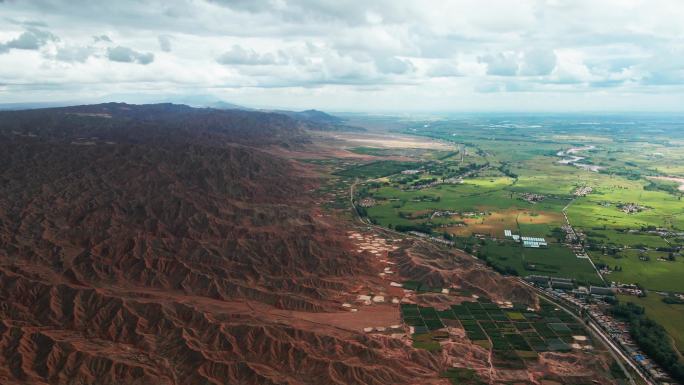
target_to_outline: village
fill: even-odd
[[[598,287],[577,287],[572,280],[539,276],[529,276],[524,279],[542,290],[551,297],[570,305],[585,321],[589,325],[595,323],[611,340],[615,342],[624,353],[631,360],[655,382],[666,384],[672,381],[666,372],[649,358],[638,346],[631,335],[629,326],[626,322],[616,319],[608,310],[617,294],[623,294],[639,296],[644,294],[642,290],[634,285],[612,283],[610,288]]]
[[[490,321],[478,321],[475,325],[484,322],[482,326],[471,326],[470,314],[495,316],[499,310],[516,309],[516,304],[500,302],[488,307],[486,300],[473,295],[469,299],[460,292],[458,287],[436,288],[423,287],[419,284],[402,282],[396,276],[395,265],[389,254],[398,249],[401,239],[385,239],[381,237],[354,232],[349,234],[349,238],[357,242],[357,252],[367,252],[375,256],[383,266],[379,276],[387,282],[387,290],[358,294],[354,300],[342,305],[347,311],[356,312],[360,306],[374,306],[388,304],[401,307],[401,322],[385,325],[368,325],[362,328],[366,333],[387,335],[413,345],[435,348],[446,341],[467,337],[478,343],[482,340],[499,341],[495,332],[482,328]],[[525,277],[525,280],[552,298],[568,305],[590,326],[594,324],[623,351],[626,356],[656,383],[667,383],[671,380],[664,370],[656,364],[640,349],[631,336],[626,323],[613,317],[608,310],[617,294],[639,296],[646,294],[637,285],[612,282],[609,287],[578,285],[573,279],[535,275]],[[463,305],[453,305],[451,314],[448,310],[435,311],[416,305],[420,293],[436,293],[446,296]],[[567,343],[549,341],[545,348],[535,339],[529,340],[527,344],[536,343],[529,350],[543,349],[593,349],[585,335],[571,335]],[[506,230],[504,235],[530,247],[540,247],[546,242],[543,238],[523,237]],[[449,246],[454,246],[450,241],[418,232],[408,232],[412,236]],[[479,307],[473,308],[467,301],[482,302]],[[515,322],[517,315],[508,322]],[[552,332],[540,331],[541,335]],[[479,310],[484,305],[485,313]],[[467,327],[464,335],[462,327]]]
[[[540,310],[505,301],[491,301],[487,298],[476,295],[454,284],[447,287],[432,287],[413,281],[402,281],[398,275],[396,262],[392,260],[392,253],[404,245],[405,238],[388,235],[380,236],[366,228],[360,228],[356,231],[348,232],[348,237],[354,244],[358,253],[369,253],[378,265],[378,277],[382,279],[383,284],[360,288],[349,301],[342,303],[342,309],[360,315],[377,307],[393,306],[400,314],[399,322],[390,322],[386,324],[369,323],[361,328],[363,332],[373,335],[381,335],[399,340],[408,345],[429,350],[439,350],[444,344],[455,343],[462,344],[464,339],[472,342],[476,349],[483,348],[491,350],[498,362],[506,362],[513,367],[524,368],[526,360],[534,360],[541,352],[552,351],[564,352],[579,351],[591,351],[595,348],[592,338],[572,316],[544,301]],[[450,246],[443,239],[416,232],[410,232],[406,235]],[[421,305],[423,295],[432,298],[439,296],[440,307]]]

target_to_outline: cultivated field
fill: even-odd
[[[499,117],[494,116],[430,121],[398,121],[394,127],[385,119],[381,124],[384,130],[395,128],[393,135],[416,137],[420,145],[408,140],[396,141],[391,137],[381,141],[382,135],[344,139],[357,145],[347,148],[351,153],[371,158],[339,170],[336,175],[359,181],[356,200],[364,203],[358,212],[373,223],[399,231],[416,231],[445,239],[482,259],[499,272],[521,276],[534,275],[568,278],[585,285],[636,284],[648,290],[684,293],[684,256],[680,253],[684,243],[684,209],[682,185],[684,178],[684,134],[677,125],[654,118],[640,118],[637,124],[624,117],[597,118],[537,116]],[[503,234],[506,229],[515,235],[544,238],[547,244],[539,248],[526,247]],[[667,307],[651,305],[648,316],[664,322]],[[592,125],[585,125],[583,120],[592,120]]]

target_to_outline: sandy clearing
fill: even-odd
[[[351,146],[357,146],[361,145],[382,148],[416,148],[423,149],[446,150],[452,149],[455,147],[427,138],[390,134],[382,135],[362,133],[333,133],[332,138],[348,142]]]
[[[357,331],[361,331],[366,327],[387,327],[401,323],[399,311],[397,305],[389,305],[377,304],[374,306],[362,307],[356,312],[320,313],[296,313],[297,317],[314,322],[329,324],[329,325],[345,329]]]

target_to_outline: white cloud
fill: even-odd
[[[557,59],[554,50],[534,49],[525,52],[523,56],[523,63],[520,72],[521,75],[540,76],[549,75],[555,68]]]
[[[249,48],[244,48],[238,45],[234,45],[231,49],[222,54],[216,59],[218,63],[226,65],[269,65],[276,64],[276,56],[271,53],[258,53],[254,50]]]
[[[395,74],[404,74],[413,71],[415,68],[410,60],[401,59],[396,57],[389,57],[387,58],[383,58],[376,60],[376,66],[378,70],[382,73]]]
[[[597,80],[585,64],[583,55],[581,52],[574,50],[563,50],[556,53],[558,61],[550,79],[553,82],[570,84],[577,83],[585,83],[593,80]]]
[[[426,71],[427,76],[432,77],[446,77],[463,76],[462,72],[459,68],[457,64],[449,61],[441,61],[440,59],[437,63],[430,65]]]
[[[171,52],[172,48],[172,37],[169,35],[158,35],[158,40],[160,48],[163,52]]]
[[[509,52],[503,53],[499,52],[494,54],[487,54],[479,57],[479,62],[487,64],[487,75],[510,76],[515,76],[518,71],[518,58],[516,52]]]
[[[57,60],[68,62],[84,62],[91,56],[95,53],[95,49],[91,46],[85,46],[67,45],[69,46],[60,47],[58,48],[54,57]]]
[[[384,100],[392,108],[432,108],[438,103],[465,106],[467,101],[482,101],[482,97],[515,103],[524,91],[527,105],[567,107],[557,102],[559,93],[580,95],[584,101],[610,94],[622,103],[628,99],[620,94],[643,99],[643,106],[657,108],[684,100],[684,46],[680,40],[684,33],[684,4],[679,0],[494,0],[483,3],[477,0],[369,0],[362,3],[352,0],[185,0],[173,2],[122,0],[110,4],[75,0],[39,0],[28,2],[0,2],[3,17],[11,21],[0,26],[0,102],[21,98],[52,99],[89,95],[95,87],[105,92],[166,92],[186,89],[210,91],[287,107],[294,100],[278,89],[287,89],[304,108],[331,105],[345,109],[376,106]],[[657,104],[647,102],[661,91]],[[383,100],[365,100],[382,94]]]

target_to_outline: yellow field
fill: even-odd
[[[532,212],[524,210],[504,210],[491,213],[482,217],[470,218],[464,218],[461,220],[467,224],[463,227],[450,227],[445,230],[450,233],[461,236],[467,236],[475,233],[482,234],[487,234],[497,237],[501,237],[505,229],[511,229],[514,233],[517,232],[518,223],[525,224],[545,224],[558,223],[563,220],[562,214],[558,213],[544,212]]]

